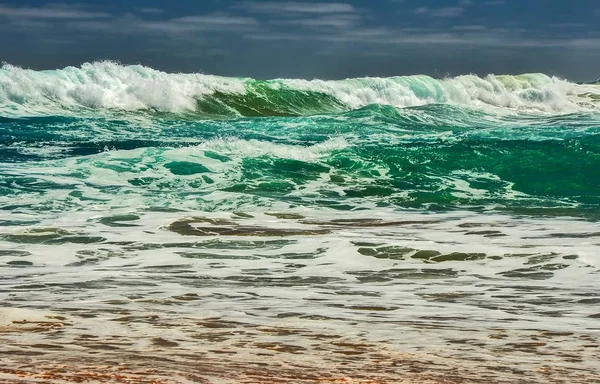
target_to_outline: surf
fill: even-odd
[[[304,116],[347,112],[373,105],[380,105],[401,108],[439,104],[445,104],[489,111],[526,111],[538,113],[568,113],[599,110],[600,87],[589,84],[576,84],[560,78],[539,74],[474,76],[470,75],[437,79],[425,75],[401,76],[386,78],[369,77],[340,80],[312,80],[290,79],[259,80],[248,78],[232,78],[201,74],[168,73],[140,65],[122,65],[108,60],[55,70],[36,71],[5,64],[0,68],[0,115],[7,117],[85,115],[101,113],[144,113],[154,115],[200,118],[231,118],[247,116]]]

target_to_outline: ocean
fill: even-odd
[[[600,85],[575,83],[542,74],[466,76],[438,79],[423,75],[329,81],[281,79],[266,81],[195,74],[169,74],[146,67],[97,62],[53,71],[33,71],[5,64],[0,70],[0,380],[68,382],[86,379],[99,382],[316,383],[599,383],[600,375]]]

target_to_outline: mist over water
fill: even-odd
[[[253,380],[291,377],[307,382],[344,377],[394,383],[404,378],[477,382],[593,382],[599,375],[598,277],[600,265],[600,87],[592,84],[576,84],[541,74],[472,76],[438,79],[425,76],[350,79],[338,81],[280,79],[265,81],[194,74],[168,74],[145,67],[102,62],[52,71],[31,71],[4,64],[0,76],[0,352],[15,363],[43,367],[92,355],[101,366],[126,358],[134,368],[168,355],[171,360],[156,377],[195,375],[213,380]]]

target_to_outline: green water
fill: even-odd
[[[53,71],[31,71],[5,65],[0,70],[0,350],[10,366],[41,368],[32,350],[59,364],[80,359],[110,366],[120,360],[143,367],[158,366],[168,375],[177,367],[184,372],[231,379],[231,367],[263,367],[267,358],[276,362],[267,376],[291,378],[324,372],[340,377],[366,377],[395,383],[417,372],[455,372],[461,382],[587,382],[598,377],[598,277],[600,262],[600,112],[597,85],[577,84],[540,74],[434,79],[427,76],[352,79],[336,81],[276,80],[264,81],[190,74],[169,74],[139,66],[124,66],[104,62]]]
[[[353,111],[306,117],[286,117],[238,118],[231,120],[198,121],[153,117],[139,123],[113,118],[42,117],[2,119],[2,136],[0,193],[8,207],[53,205],[58,209],[77,209],[97,200],[118,204],[118,195],[136,196],[140,204],[174,207],[187,204],[195,198],[198,210],[233,210],[250,203],[263,207],[282,202],[291,206],[324,207],[346,210],[386,207],[432,210],[468,209],[505,211],[549,215],[569,215],[596,218],[600,202],[600,179],[596,176],[600,165],[600,129],[596,115],[580,113],[549,117],[527,115],[495,116],[468,109],[441,105],[430,105],[399,110],[392,107],[372,106]],[[205,201],[204,196],[217,192],[233,193],[238,198],[225,203]],[[56,198],[48,199],[49,193],[63,191]]]

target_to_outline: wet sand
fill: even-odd
[[[354,339],[326,331],[319,333],[314,329],[299,326],[294,328],[259,326],[217,319],[198,321],[191,332],[192,342],[154,336],[147,332],[144,339],[134,333],[128,336],[77,334],[78,324],[67,319],[47,316],[45,320],[16,320],[0,329],[0,383],[151,383],[155,384],[196,383],[285,383],[428,384],[575,383],[600,383],[598,371],[593,369],[594,354],[599,348],[597,336],[534,331],[529,333],[529,342],[515,342],[516,338],[523,340],[526,335],[498,328],[489,334],[487,345],[479,345],[495,355],[477,355],[477,330],[471,333],[472,339],[455,340],[444,347],[435,348],[425,347],[421,353],[402,352],[387,342],[372,343],[364,339]],[[428,331],[426,324],[399,325],[398,332]],[[156,330],[169,325],[160,321],[158,317],[152,321]],[[141,321],[121,317],[121,323]],[[457,332],[468,338],[468,332]]]
[[[0,269],[0,383],[224,383],[493,384],[600,383],[600,347],[598,269],[592,257],[600,238],[595,223],[549,220],[535,222],[506,218],[428,216],[377,218],[304,219],[301,215],[268,215],[255,219],[241,214],[185,217],[173,212],[133,227],[45,228],[4,234],[6,263]]]

